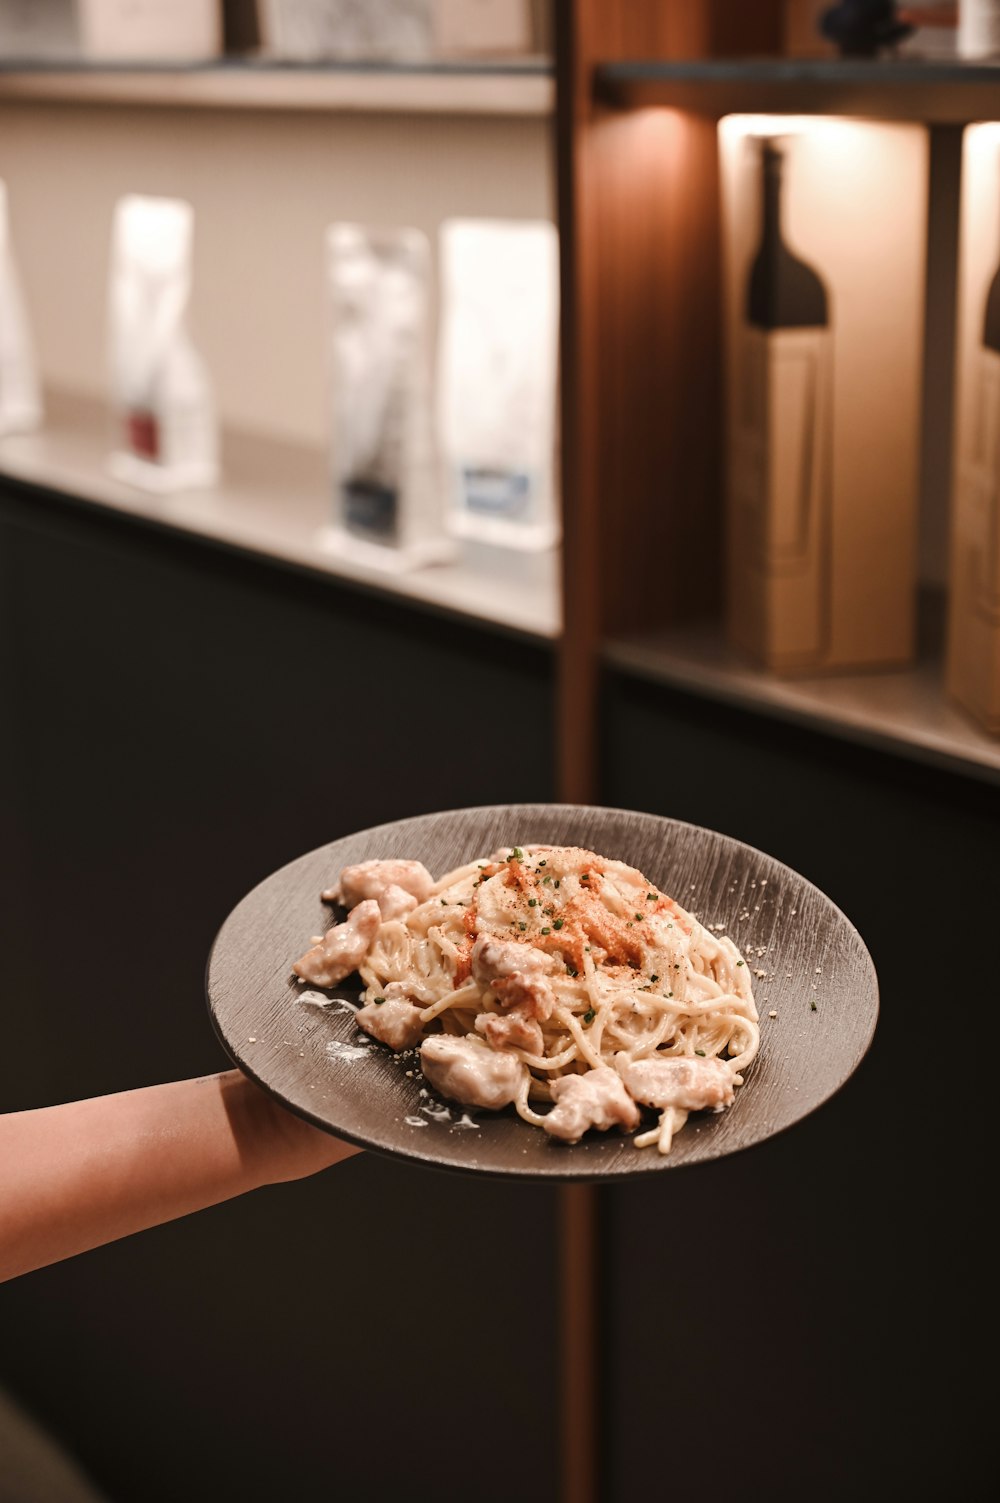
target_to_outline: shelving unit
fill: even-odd
[[[713,4],[701,6],[701,29],[664,6],[639,6],[633,28],[607,26],[584,3],[576,7],[577,32],[564,39],[563,72],[574,80],[560,107],[565,300],[573,312],[566,335],[565,428],[576,440],[567,446],[567,484],[581,523],[567,540],[562,776],[579,797],[600,785],[597,741],[583,747],[571,730],[584,702],[597,711],[599,667],[789,719],[908,758],[925,758],[973,778],[996,778],[999,745],[945,700],[940,654],[925,655],[911,670],[795,683],[765,675],[726,647],[721,623],[722,407],[717,121],[728,113],[839,115],[953,128],[985,118],[1000,118],[1000,67],[907,59],[785,59],[765,54],[774,17],[763,6],[742,37],[747,55],[696,56],[696,43],[711,47],[728,20]],[[586,605],[574,619],[572,589]]]
[[[915,666],[902,670],[784,680],[754,667],[729,648],[719,626],[693,624],[630,639],[613,640],[606,645],[602,659],[609,669],[782,721],[803,726],[833,738],[993,784],[1000,784],[1000,743],[983,732],[946,698],[940,654],[924,655]]]
[[[711,59],[692,61],[625,60],[597,65],[592,78],[596,100],[619,109],[669,108],[712,117],[732,112],[853,115],[882,120],[920,120],[929,124],[957,124],[1000,115],[1000,67],[903,59],[874,60],[840,59],[793,60],[752,58],[747,60]]]
[[[238,62],[183,66],[68,64],[57,66],[0,65],[0,103],[17,100],[61,104],[88,104],[257,110],[336,111],[397,114],[547,116],[554,109],[554,82],[550,62],[540,59],[497,63],[432,63],[418,65],[306,64]]]
[[[487,626],[528,641],[555,641],[560,629],[556,552],[530,554],[462,545],[454,562],[400,573],[382,570],[350,554],[327,531],[332,508],[327,458],[322,452],[239,433],[223,436],[223,476],[218,486],[158,497],[118,482],[108,474],[108,410],[98,402],[56,394],[49,398],[44,429],[36,434],[0,437],[0,473],[15,481],[121,515],[164,532],[192,536],[231,551],[271,560],[299,572],[326,578],[439,615]]]
[[[958,63],[781,59],[783,6],[637,0],[627,7],[572,0],[558,38],[560,218],[563,240],[563,425],[567,516],[559,747],[562,796],[660,812],[726,831],[779,855],[834,896],[866,937],[878,968],[884,1003],[875,1048],[843,1106],[753,1163],[732,1163],[714,1180],[578,1208],[601,1232],[599,1270],[581,1254],[605,1302],[601,1339],[576,1343],[580,1455],[565,1458],[579,1498],[638,1496],[651,1485],[647,1453],[661,1424],[679,1441],[701,1422],[696,1403],[675,1414],[677,1390],[710,1395],[736,1435],[750,1406],[763,1437],[761,1470],[739,1482],[750,1495],[830,1500],[877,1486],[901,1496],[948,1491],[947,1468],[958,1454],[970,1496],[990,1463],[962,1418],[972,1395],[961,1379],[938,1414],[921,1397],[936,1368],[962,1370],[962,1345],[941,1320],[912,1338],[912,1297],[946,1275],[985,1292],[992,1271],[981,1257],[972,1268],[915,1208],[922,1204],[972,1205],[978,1171],[939,1141],[917,1145],[900,1065],[915,1038],[936,1033],[938,1009],[921,931],[924,908],[981,913],[998,899],[993,853],[1000,834],[1000,747],[945,700],[940,652],[930,651],[907,671],[779,680],[735,656],[723,639],[721,239],[717,123],[726,113],[833,114],[930,125],[932,214],[955,208],[934,192],[934,174],[965,122],[1000,118],[1000,69]],[[605,1492],[587,1485],[594,1457],[587,1444],[604,1419]],[[948,1442],[923,1446],[914,1467],[902,1457],[913,1438],[934,1432]],[[706,1341],[726,1329],[734,1338],[729,1356],[705,1354]],[[695,1492],[696,1473],[679,1461],[668,1486]],[[629,1376],[595,1391],[594,1371]],[[983,1112],[961,1132],[988,1129]],[[730,1300],[732,1278],[747,1300]]]

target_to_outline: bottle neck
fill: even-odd
[[[763,191],[762,198],[764,239],[770,241],[781,239],[781,230],[782,164],[778,156],[769,152],[765,155],[763,167]]]

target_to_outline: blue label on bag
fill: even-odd
[[[530,508],[532,497],[531,476],[526,472],[493,468],[462,466],[460,473],[463,501],[467,510],[479,515],[522,520]]]

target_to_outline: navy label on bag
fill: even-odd
[[[344,482],[341,487],[343,517],[346,530],[358,536],[384,543],[395,541],[398,525],[398,490],[376,482],[356,479]]]

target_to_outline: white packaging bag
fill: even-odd
[[[218,439],[214,405],[206,369],[190,338],[186,318],[190,292],[193,209],[183,200],[128,195],[117,203],[114,221],[109,297],[110,364],[117,447],[109,464],[116,477],[145,489],[161,492],[211,484],[218,478]]]
[[[81,48],[86,57],[96,60],[119,59],[194,61],[218,57],[223,51],[223,21],[221,0],[77,0],[81,34]]]
[[[330,541],[337,549],[383,568],[403,569],[449,557],[455,552],[443,529],[440,474],[434,447],[430,403],[429,293],[430,289],[430,249],[425,235],[414,229],[375,230],[357,224],[337,223],[327,228],[326,273],[330,319],[330,389],[335,509]]]
[[[261,28],[264,50],[272,56],[297,60],[420,62],[429,60],[433,53],[434,32],[431,0],[261,0]]]
[[[551,548],[559,539],[556,487],[558,330],[558,239],[554,225],[543,221],[450,220],[441,229],[442,322],[439,351],[439,428],[449,487],[448,526],[455,535],[524,550]]]
[[[31,430],[38,426],[43,415],[36,358],[14,258],[9,222],[5,183],[0,179],[0,435]]]

